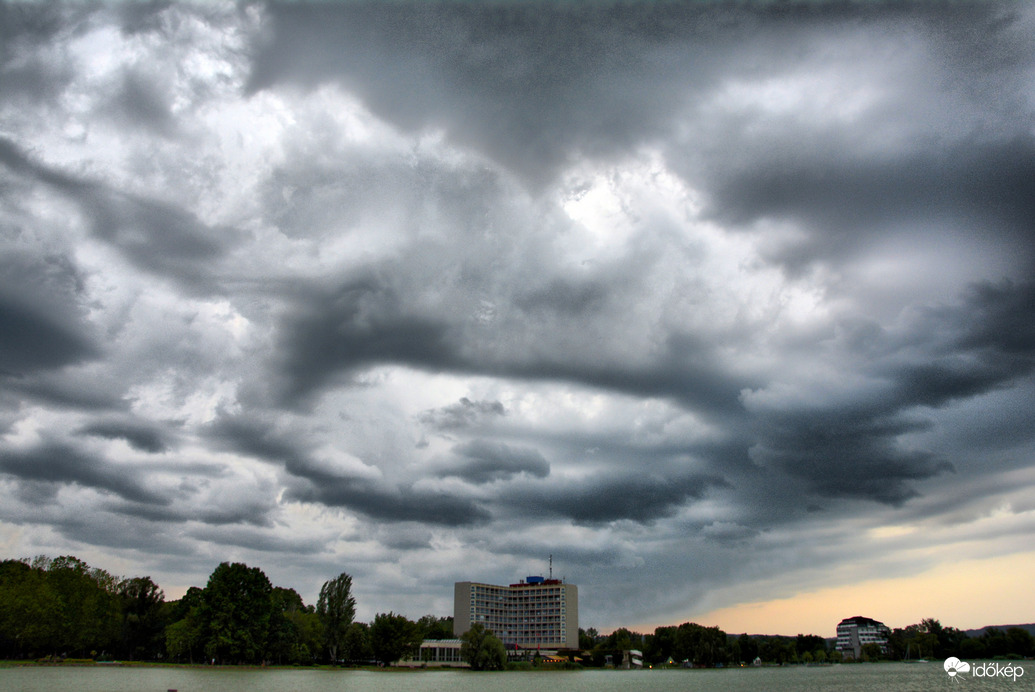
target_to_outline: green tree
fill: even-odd
[[[600,636],[597,630],[594,628],[583,629],[579,628],[579,648],[583,650],[592,650],[597,644]]]
[[[371,644],[369,626],[365,623],[353,622],[346,634],[343,646],[343,655],[345,659],[351,662],[362,661],[368,661],[374,658],[374,654]]]
[[[1030,657],[1035,654],[1035,638],[1027,631],[1019,627],[1011,627],[1006,630],[1005,635],[1009,651],[1007,653],[1018,655],[1024,657]]]
[[[806,652],[812,653],[818,649],[825,651],[826,647],[826,641],[821,637],[812,634],[806,635],[799,633],[796,638],[795,648],[800,658]]]
[[[759,647],[757,642],[746,633],[742,633],[738,639],[741,661],[750,665],[759,655]]]
[[[689,661],[698,666],[707,667],[712,667],[719,663],[726,663],[728,659],[727,644],[728,638],[725,632],[716,627],[704,627],[695,623],[683,623],[676,628],[674,640],[674,658],[683,661]]]
[[[205,633],[205,594],[199,587],[190,587],[182,599],[171,604],[169,619],[171,623],[165,628],[165,641],[167,653],[175,659],[194,662],[194,655],[203,653]]]
[[[122,629],[121,636],[122,656],[132,659],[154,659],[162,649],[162,640],[165,628],[162,619],[162,606],[164,602],[164,593],[148,576],[123,580],[118,587],[118,594],[121,601]]]
[[[218,566],[211,576],[205,590],[205,612],[208,618],[209,634],[205,649],[208,656],[217,660],[241,663],[255,663],[264,659],[272,610],[271,594],[272,587],[266,575],[258,568],[251,568],[242,563],[223,563]]]
[[[474,623],[470,629],[461,636],[461,646],[460,653],[461,659],[468,663],[473,670],[501,670],[505,667],[507,657],[505,647],[502,641],[480,623]]]
[[[653,634],[647,637],[645,645],[644,654],[646,660],[653,664],[663,664],[672,656],[675,645],[675,636],[676,628],[671,626],[662,626],[656,628]]]
[[[43,557],[37,558],[33,565],[45,568],[47,584],[57,604],[58,618],[56,631],[51,632],[55,637],[52,641],[56,653],[85,657],[104,651],[111,651],[118,642],[121,626],[117,590],[118,580],[103,570],[92,569],[83,561],[73,556],[63,556],[50,560]]]
[[[623,651],[635,648],[634,641],[636,646],[641,646],[642,636],[631,632],[626,628],[618,628],[611,633],[606,639],[606,648]]]
[[[300,634],[298,614],[306,612],[306,607],[300,595],[292,589],[273,587],[271,594],[271,614],[268,638],[268,652],[271,658],[279,664],[286,662],[293,663],[312,663],[312,654],[300,646]]]
[[[882,646],[877,643],[869,643],[862,645],[861,651],[862,659],[864,661],[876,661],[883,660],[885,657]]]
[[[33,657],[56,652],[61,624],[61,614],[58,601],[47,579],[46,571],[37,566],[30,566],[26,561],[8,560],[0,564],[0,644],[4,656],[12,658]]]
[[[422,639],[451,639],[454,637],[453,628],[453,617],[439,617],[429,614],[423,616],[417,621],[417,625],[421,628],[422,635]]]
[[[391,612],[377,614],[369,630],[371,647],[375,658],[384,664],[391,665],[406,655],[415,653],[421,642],[419,627],[415,623],[400,615]]]
[[[351,591],[352,587],[352,577],[343,571],[338,577],[323,584],[319,596],[317,611],[323,625],[326,646],[332,662],[337,663],[339,659],[338,655],[346,634],[354,619],[356,603]]]

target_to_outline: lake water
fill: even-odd
[[[415,671],[243,670],[230,668],[122,667],[28,667],[0,669],[0,689],[4,692],[163,692],[174,689],[180,692],[537,692],[548,690],[559,692],[785,692],[924,692],[932,690],[959,690],[978,692],[1035,690],[1035,662],[1012,662],[1025,672],[1016,681],[1010,678],[980,678],[969,675],[953,680],[944,671],[940,662],[871,664],[813,667],[755,668],[720,670],[658,670],[624,671],[605,670],[487,673],[464,671]]]

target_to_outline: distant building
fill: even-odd
[[[470,667],[460,658],[461,641],[457,639],[445,639],[443,640],[424,640],[420,646],[417,656],[409,655],[398,662],[399,667]]]
[[[456,582],[454,589],[454,635],[459,636],[468,631],[474,624],[479,623],[503,641],[508,650],[521,649],[578,649],[578,590],[574,584],[566,584],[561,580],[536,576],[530,576],[518,583],[504,586],[472,582]]]
[[[890,629],[881,622],[861,616],[855,616],[841,621],[837,627],[837,642],[835,648],[845,656],[850,656],[858,661],[862,656],[862,647],[868,644],[879,644],[883,653],[888,654],[888,639],[891,633]]]

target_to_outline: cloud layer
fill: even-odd
[[[907,576],[951,553],[992,510],[1005,519],[992,553],[1022,553],[1033,522],[1035,276],[1035,13],[1017,3],[597,4],[501,3],[0,4],[0,488],[0,545],[13,554],[70,552],[153,576],[168,589],[200,583],[221,559],[244,559],[312,598],[322,581],[345,569],[354,575],[362,617],[385,610],[450,613],[453,580],[508,582],[543,569],[548,555],[581,590],[585,626],[667,622],[731,603],[717,597],[780,576],[803,591],[874,570]],[[867,537],[903,527],[957,527],[927,546],[920,530],[896,545]]]

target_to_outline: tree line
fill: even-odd
[[[605,637],[593,629],[580,629],[580,649],[589,654],[588,665],[604,666],[609,655],[614,663],[621,662],[620,652],[632,649],[642,650],[645,664],[708,667],[749,665],[757,659],[765,664],[838,663],[848,661],[835,647],[835,642],[815,635],[779,636],[731,635],[718,628],[688,622],[679,625],[657,627],[652,634],[637,633],[621,627]],[[938,661],[953,655],[966,660],[992,658],[1026,658],[1035,656],[1035,637],[1022,627],[1011,627],[1004,630],[990,628],[974,638],[954,627],[943,627],[938,620],[929,617],[919,623],[891,631],[886,650],[879,645],[869,644],[863,647],[862,659],[868,661],[929,659]]]
[[[295,590],[273,586],[261,569],[227,561],[216,567],[204,588],[191,587],[180,600],[166,601],[162,590],[148,577],[118,578],[73,556],[52,558],[42,556],[32,559],[0,561],[0,657],[9,659],[80,658],[123,660],[160,660],[190,663],[240,664],[391,663],[415,652],[424,638],[452,638],[452,619],[426,615],[415,622],[393,612],[378,613],[370,623],[356,622],[351,576],[344,572],[323,584],[316,605],[307,605]]]
[[[0,657],[10,659],[55,657],[232,664],[389,664],[416,654],[422,640],[453,638],[452,618],[426,615],[414,622],[394,612],[378,613],[370,623],[356,622],[351,576],[344,572],[323,584],[316,605],[307,605],[295,590],[273,586],[261,569],[227,561],[216,567],[204,588],[191,587],[180,600],[166,601],[162,589],[148,577],[118,578],[73,556],[39,557],[31,559],[0,561]],[[593,628],[579,631],[579,657],[583,665],[604,666],[608,660],[620,664],[622,651],[640,649],[646,663],[709,667],[749,664],[756,660],[773,664],[842,662],[842,656],[829,641],[815,635],[773,636],[730,635],[720,629],[688,622],[675,626],[661,626],[648,635],[621,628],[604,637]],[[965,660],[1001,657],[1030,657],[1035,655],[1035,638],[1023,628],[990,629],[974,637],[929,617],[914,625],[892,630],[886,650],[874,644],[863,648],[863,660],[943,659],[953,655]],[[507,658],[501,642],[487,631],[471,631],[463,638],[462,657],[475,668],[501,668]]]

